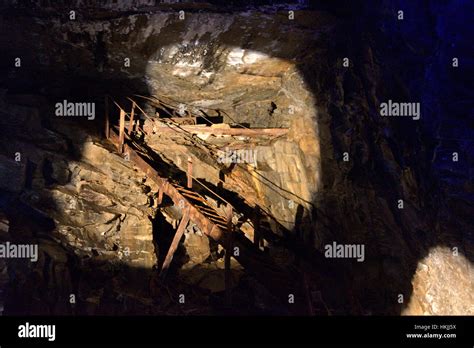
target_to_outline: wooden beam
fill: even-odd
[[[191,189],[192,187],[192,176],[193,172],[192,159],[191,157],[188,157],[187,176],[187,188]]]
[[[255,247],[259,250],[260,250],[261,236],[260,223],[259,208],[257,205],[255,208],[254,215],[252,221],[254,229],[254,236],[253,240]]]
[[[196,125],[197,123],[197,117],[173,117],[169,119],[171,120],[171,121],[180,125]]]
[[[283,136],[288,133],[289,129],[285,128],[256,128],[252,129],[244,128],[215,128],[207,126],[187,125],[178,126],[172,125],[164,125],[150,124],[150,122],[145,122],[144,130],[148,135],[152,135],[153,131],[158,134],[165,133],[178,133],[184,130],[190,133],[195,134],[203,133],[204,134],[210,133],[216,135],[222,135],[245,136],[251,137],[266,136]]]
[[[288,289],[280,284],[295,284],[295,277],[271,259],[267,255],[256,249],[252,242],[241,233],[232,233],[232,239],[229,243],[229,233],[223,233],[226,229],[218,226],[210,220],[202,213],[185,197],[180,193],[175,185],[159,175],[154,168],[143,159],[136,151],[125,144],[124,147],[130,150],[130,161],[143,171],[149,179],[153,181],[160,187],[167,181],[167,185],[163,186],[163,192],[170,197],[174,204],[179,205],[183,200],[185,209],[189,209],[189,214],[190,218],[198,227],[202,232],[214,240],[218,242],[226,249],[231,243],[234,248],[238,248],[240,254],[235,256],[248,273],[258,277],[261,282],[269,289],[275,293],[283,301],[287,301]],[[119,148],[119,137],[113,127],[110,140]]]
[[[162,185],[161,185],[159,190],[157,204],[158,206],[161,205],[163,198],[163,194],[165,190],[165,185],[169,184],[167,182],[163,182]]]
[[[124,152],[124,148],[125,130],[125,111],[121,109],[120,112],[119,134],[119,152],[122,153]]]
[[[173,258],[175,252],[184,233],[186,227],[190,219],[189,216],[189,209],[185,209],[181,220],[172,242],[170,246],[162,267],[161,272],[160,270],[160,275],[164,276],[166,273]]]
[[[104,101],[105,119],[105,135],[106,139],[109,139],[110,135],[110,129],[109,110],[109,101],[107,96],[106,96]]]
[[[190,203],[188,199],[181,194],[175,186],[169,183],[170,184],[164,186],[164,193],[169,196],[175,205],[179,205],[182,200],[187,208],[189,206],[191,219],[198,225],[202,232],[215,240],[219,240],[222,235],[222,230],[218,228],[210,221]],[[134,163],[141,170],[153,181],[160,186],[165,182],[168,182],[168,180],[160,176],[153,167],[144,160],[136,151],[125,144],[124,146],[129,150],[130,156],[130,161]],[[111,139],[119,148],[119,137],[113,132],[111,132]]]
[[[231,292],[232,288],[232,280],[231,267],[230,269],[231,263],[231,256],[233,248],[233,229],[234,227],[232,221],[233,213],[233,209],[231,205],[227,204],[226,208],[227,230],[227,242],[225,248],[226,248],[225,255],[225,278],[226,300],[226,304],[230,307],[232,303],[232,296]]]
[[[132,134],[131,133],[133,130],[134,117],[135,111],[135,102],[132,102],[132,107],[130,115],[130,119],[128,129],[128,134]]]

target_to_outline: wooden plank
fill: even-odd
[[[203,209],[203,207],[201,206],[197,206],[198,210],[200,210],[201,213],[207,216],[211,216],[218,220],[220,222],[226,223],[226,219],[220,215],[218,211],[213,209]]]
[[[184,204],[184,209],[189,209],[189,217],[198,227],[203,233],[227,248],[231,242],[234,248],[239,248],[239,255],[236,257],[249,274],[257,276],[262,283],[269,289],[279,296],[282,301],[287,301],[288,289],[278,284],[295,284],[294,277],[280,266],[276,264],[265,254],[255,249],[253,242],[243,236],[239,233],[233,233],[229,243],[230,233],[223,233],[224,229],[211,221],[184,197],[173,184],[169,183],[163,186],[163,193],[170,197],[174,204],[179,206],[181,200]],[[130,160],[152,180],[159,186],[168,181],[160,176],[134,149],[130,148],[125,144],[126,147],[130,154]],[[119,138],[113,127],[110,140],[119,148]]]
[[[192,187],[192,176],[193,172],[192,159],[191,157],[188,157],[187,164],[187,188],[191,189]]]
[[[198,208],[204,210],[212,212],[216,212],[218,211],[214,208],[208,205],[206,206],[198,206]],[[217,215],[221,216],[220,214]]]
[[[152,125],[145,121],[144,130],[148,135],[153,134],[153,127],[156,134],[167,133],[175,133],[185,131],[195,134],[204,133],[210,133],[216,135],[222,135],[245,136],[251,137],[266,136],[283,136],[288,133],[289,129],[285,128],[256,128],[252,129],[244,128],[222,128],[204,127],[196,125],[189,125],[175,126],[171,125],[167,126],[163,126],[154,124]]]
[[[208,202],[202,197],[197,195],[193,195],[186,192],[180,191],[180,193],[184,196],[196,201],[198,201],[207,204]]]
[[[252,217],[252,221],[254,228],[254,236],[253,241],[256,248],[256,249],[260,250],[261,236],[259,209],[258,206],[256,206],[253,218]]]
[[[231,292],[232,288],[232,276],[230,267],[231,265],[231,256],[233,248],[233,227],[234,227],[232,222],[233,210],[232,206],[229,203],[226,208],[227,230],[228,235],[227,239],[225,255],[225,278],[226,304],[230,307],[232,303],[232,296]]]
[[[193,206],[172,184],[164,186],[164,193],[171,198],[174,204],[179,206],[181,201],[183,202],[184,206],[190,208],[190,214],[191,218],[201,230],[202,232],[215,240],[219,240],[222,234],[222,230],[218,228],[213,228],[215,225]],[[161,186],[163,182],[167,182],[167,180],[159,176],[155,169],[150,166],[136,151],[125,144],[126,147],[130,154],[130,160],[152,180],[158,185]],[[111,139],[119,148],[119,137],[112,132],[111,135]]]
[[[189,209],[185,209],[184,213],[169,249],[164,261],[162,268],[160,272],[160,275],[165,275],[173,258],[175,252],[184,233],[186,227],[190,219],[189,214]]]
[[[177,185],[175,185],[178,190],[184,195],[185,194],[191,197],[191,196],[194,197],[204,199],[203,196],[202,196],[198,193],[197,192],[188,190],[181,186]]]
[[[195,203],[199,202],[204,204],[206,205],[210,204],[204,198],[196,195],[191,195],[185,192],[180,192],[182,195],[190,199],[191,200],[195,201]]]
[[[119,134],[119,152],[122,153],[124,152],[124,148],[125,128],[125,111],[121,109],[120,112]]]
[[[209,210],[201,210],[199,206],[198,209],[199,211],[205,215],[213,218],[219,221],[219,222],[223,222],[226,223],[226,220],[217,213],[217,212]]]
[[[163,182],[163,183],[160,187],[158,195],[158,199],[157,202],[158,206],[161,205],[163,198],[163,194],[165,190],[165,187],[164,186],[168,184],[167,182]]]
[[[132,107],[130,115],[130,119],[128,129],[128,134],[132,134],[131,133],[133,130],[134,117],[135,111],[135,102],[132,102]]]
[[[197,117],[173,117],[169,119],[171,120],[171,121],[180,125],[196,125],[197,123]]]
[[[109,139],[110,135],[110,129],[109,110],[109,102],[108,97],[105,97],[104,104],[105,116],[104,114],[105,120],[105,135],[106,139]]]
[[[226,223],[225,221],[221,221],[216,219],[209,216],[206,216],[210,221],[219,227],[222,228],[226,229]]]

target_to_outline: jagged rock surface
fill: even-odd
[[[472,297],[455,289],[460,284],[473,288],[470,282],[444,282],[439,273],[448,268],[459,279],[472,273],[473,248],[472,151],[472,123],[463,112],[466,101],[438,106],[423,115],[419,124],[407,120],[381,119],[377,113],[378,103],[389,98],[416,98],[427,103],[454,91],[425,89],[423,82],[434,87],[433,76],[439,76],[437,86],[447,81],[463,84],[463,73],[440,74],[441,66],[447,66],[447,53],[439,53],[439,41],[444,49],[451,44],[451,37],[441,37],[430,20],[408,21],[404,27],[392,18],[398,2],[358,6],[354,1],[350,18],[319,11],[302,12],[293,24],[288,22],[287,12],[187,13],[184,21],[179,20],[177,12],[160,11],[150,14],[143,10],[138,13],[115,12],[111,18],[105,18],[100,10],[82,13],[80,20],[74,22],[48,9],[33,19],[22,15],[5,18],[1,25],[15,29],[1,36],[2,47],[9,47],[10,63],[15,55],[24,56],[24,69],[4,68],[6,82],[15,81],[59,97],[63,89],[85,98],[94,98],[107,92],[113,94],[149,93],[168,96],[190,108],[214,107],[227,110],[231,119],[260,126],[289,126],[288,140],[279,140],[261,149],[265,158],[262,172],[285,190],[313,203],[312,214],[298,212],[298,205],[238,172],[245,185],[240,194],[255,197],[254,202],[266,207],[312,251],[324,252],[324,245],[333,242],[366,244],[366,258],[362,264],[349,260],[302,261],[311,272],[310,287],[330,314],[400,314],[408,304],[407,313],[433,314],[448,311],[449,293],[461,294],[465,314],[472,305]],[[111,254],[116,261],[119,253],[113,250],[119,241],[133,241],[138,263],[149,268],[153,263],[150,229],[146,213],[137,207],[147,207],[147,195],[140,193],[139,173],[134,173],[128,165],[86,136],[76,140],[79,160],[60,156],[69,148],[67,138],[47,130],[38,133],[39,116],[30,109],[21,110],[16,106],[13,110],[4,109],[6,114],[13,112],[19,117],[6,123],[8,131],[21,125],[32,130],[31,139],[24,144],[20,141],[2,143],[1,175],[13,178],[6,188],[18,193],[28,186],[24,201],[31,207],[44,210],[65,229],[55,232],[62,244],[74,245],[93,258],[92,244],[104,258]],[[75,278],[66,271],[68,260],[55,243],[45,244],[63,279]],[[99,287],[93,291],[84,285],[82,297],[91,303],[91,314],[110,293]],[[28,154],[29,160],[45,171],[36,170],[30,178],[12,159],[17,151]],[[184,243],[192,260],[203,260],[208,254],[207,243],[190,243],[194,236]],[[409,4],[413,12],[443,14],[449,9],[446,5]],[[464,264],[436,250],[438,246],[457,247],[468,261]],[[419,26],[433,36],[430,41],[420,42],[412,31]],[[56,124],[51,108],[38,111],[47,123]],[[67,294],[74,280],[49,285]],[[456,149],[463,160],[454,169],[448,159]],[[437,265],[429,275],[424,275],[422,262],[428,256],[427,262]],[[434,303],[427,296],[426,284],[432,284],[438,297]],[[128,231],[138,224],[144,240],[138,240]],[[452,110],[458,122],[456,127],[444,125]],[[350,56],[350,69],[342,67],[340,58]],[[397,300],[400,293],[414,302],[400,304]],[[281,262],[292,262],[296,252],[292,250]],[[391,37],[386,30],[396,26],[403,28]],[[69,138],[75,138],[77,125],[69,127]],[[113,291],[123,292],[127,285],[117,284]],[[200,176],[212,178],[212,170],[208,168]],[[124,233],[124,240],[116,234],[119,224]],[[466,45],[460,35],[456,42],[461,48]],[[25,52],[36,51],[37,62]],[[454,306],[451,313],[462,313],[462,308]],[[342,161],[345,151],[351,156],[348,162]],[[137,251],[146,245],[148,255]],[[213,270],[218,266],[211,264],[202,267]],[[458,274],[459,267],[466,267],[466,273]],[[126,58],[130,59],[130,68],[123,65]],[[400,199],[405,203],[402,210],[397,206]],[[444,27],[449,20],[439,18]],[[440,291],[448,286],[454,291]],[[59,205],[43,205],[57,201]]]

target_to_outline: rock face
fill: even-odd
[[[104,91],[105,83],[86,87],[91,99],[106,93],[113,94],[117,77],[127,83],[131,94],[139,92],[165,98],[172,101],[184,111],[198,112],[202,110],[209,116],[216,116],[214,109],[222,110],[224,122],[245,124],[252,127],[290,127],[289,137],[261,150],[261,166],[269,169],[254,176],[263,175],[276,184],[271,187],[248,176],[244,179],[251,189],[258,192],[255,203],[269,208],[270,213],[285,222],[287,228],[293,228],[298,205],[304,207],[309,216],[309,205],[320,187],[320,150],[315,99],[301,70],[301,66],[311,67],[318,52],[323,56],[326,43],[324,37],[334,24],[332,16],[321,12],[301,12],[299,23],[295,25],[282,13],[249,12],[243,11],[230,14],[189,12],[182,21],[175,13],[157,11],[151,14],[145,12],[123,16],[118,12],[118,18],[103,19],[92,11],[79,21],[63,21],[56,17],[49,21],[38,20],[33,24],[40,38],[36,47],[41,65],[48,69],[55,65],[56,73],[62,76],[70,70],[87,77],[87,71],[99,71],[105,80],[111,79],[111,90]],[[21,32],[19,40],[35,42],[28,32]],[[21,42],[7,42],[21,50]]]
[[[11,312],[26,310],[40,313],[44,311],[72,313],[75,305],[69,302],[70,295],[75,296],[77,302],[88,303],[88,313],[96,313],[103,300],[103,289],[96,294],[89,274],[100,274],[118,282],[112,291],[123,294],[130,292],[139,297],[147,293],[147,283],[152,268],[157,262],[153,236],[145,178],[134,170],[130,164],[83,130],[62,124],[53,130],[44,128],[38,123],[33,127],[29,120],[36,120],[38,109],[3,105],[6,112],[0,122],[8,127],[17,114],[24,112],[23,122],[14,119],[18,127],[0,140],[6,157],[10,153],[9,166],[24,175],[7,188],[13,194],[22,192],[17,201],[12,195],[9,202],[4,208],[12,220],[8,238],[19,241],[31,238],[40,248],[39,260],[26,266],[18,261],[11,261],[9,276],[18,280],[8,286],[5,292],[14,298],[9,304]],[[37,293],[25,303],[19,304],[24,288],[39,289]],[[142,278],[131,281],[126,269],[140,271]],[[49,294],[41,294],[43,288],[55,289]],[[32,226],[22,224],[25,218],[31,219]],[[47,220],[47,224],[38,223],[38,216]],[[117,278],[117,270],[123,270],[122,279]],[[15,162],[10,154],[21,154]],[[49,309],[44,308],[45,303],[50,305]],[[77,266],[83,274],[78,274]]]
[[[201,233],[196,233],[193,231],[189,231],[185,235],[185,240],[183,245],[187,251],[187,255],[189,256],[190,262],[199,264],[204,262],[211,254],[209,243],[209,239]]]
[[[101,102],[103,95],[149,94],[172,101],[178,108],[224,117],[225,122],[247,124],[256,127],[289,127],[287,137],[253,145],[260,157],[253,175],[239,167],[230,168],[222,189],[241,198],[250,210],[257,206],[268,211],[285,230],[286,244],[270,243],[270,255],[284,264],[295,266],[302,278],[318,314],[472,314],[472,281],[474,206],[472,191],[472,124],[468,110],[469,66],[451,71],[452,41],[469,62],[467,35],[447,35],[441,28],[454,26],[458,33],[469,32],[457,18],[444,15],[459,5],[464,13],[472,13],[472,5],[429,4],[425,2],[384,1],[376,5],[346,2],[297,10],[295,21],[289,19],[287,7],[238,8],[223,12],[209,4],[187,5],[183,20],[176,7],[149,6],[148,1],[118,2],[114,11],[109,0],[102,6],[84,8],[77,1],[77,20],[69,19],[69,6],[18,11],[22,1],[12,1],[1,23],[0,45],[8,48],[2,60],[1,80],[8,88],[0,122],[8,134],[0,139],[0,189],[12,198],[1,205],[7,210],[11,236],[37,240],[43,250],[38,265],[15,267],[19,279],[15,303],[33,301],[35,313],[68,313],[74,311],[67,300],[73,292],[84,305],[80,311],[91,313],[127,312],[125,302],[133,313],[157,313],[171,302],[158,290],[154,299],[143,289],[156,260],[155,246],[159,250],[167,223],[175,223],[177,219],[169,214],[158,224],[149,220],[162,217],[153,202],[156,188],[96,136],[102,121],[59,120],[53,116],[53,104],[66,97]],[[175,261],[188,284],[213,293],[222,291],[222,256],[216,245],[189,228]],[[180,172],[186,171],[187,157],[192,157],[196,176],[218,187],[222,169],[190,150],[189,144],[173,144],[146,139],[151,147],[165,152]],[[379,104],[388,100],[422,102],[421,120],[380,117]],[[325,247],[333,242],[365,245],[365,261],[324,258]],[[403,5],[413,13],[428,13],[433,16],[410,16],[401,24],[393,14]],[[251,287],[256,303],[265,297],[258,284]],[[29,92],[49,97],[33,106]],[[25,223],[23,216],[34,216],[42,230]],[[255,278],[243,276],[242,285],[259,283]],[[18,290],[32,288],[32,284],[41,284],[32,295]],[[21,70],[10,65],[16,57],[22,57]],[[451,293],[462,298],[462,306],[452,303]],[[246,272],[234,264],[236,279]],[[459,259],[444,250],[459,249]],[[43,289],[56,289],[54,295],[43,294]],[[443,102],[448,93],[456,103]],[[454,151],[459,155],[459,162],[452,161]],[[269,226],[274,234],[282,232],[274,226]],[[247,224],[241,227],[251,237]],[[452,115],[458,123],[448,123]],[[20,208],[28,212],[18,216]]]
[[[407,307],[403,312],[404,315],[474,315],[474,294],[472,290],[474,286],[474,269],[471,263],[463,256],[452,250],[441,248],[436,248],[429,253],[428,256],[419,263],[416,272],[412,281],[414,291]],[[446,285],[451,283],[451,287]]]

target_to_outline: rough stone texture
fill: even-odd
[[[209,244],[209,240],[206,236],[199,232],[189,231],[189,229],[185,235],[185,239],[183,245],[190,260],[188,261],[195,263],[203,263],[211,254]]]
[[[323,46],[327,41],[323,37],[334,24],[330,15],[320,12],[301,13],[298,25],[293,25],[283,13],[251,13],[243,11],[224,15],[217,13],[186,13],[186,20],[179,20],[175,13],[164,12],[132,14],[111,19],[91,18],[65,22],[55,19],[49,22],[39,20],[32,23],[41,39],[37,47],[41,66],[57,65],[58,73],[66,73],[77,66],[82,72],[99,70],[104,78],[129,79],[131,91],[137,84],[143,92],[169,99],[177,106],[182,104],[185,110],[197,112],[203,110],[213,116],[213,109],[223,110],[224,122],[249,124],[253,127],[289,127],[291,132],[286,140],[277,142],[262,152],[262,166],[269,165],[275,174],[259,171],[253,178],[241,172],[235,175],[244,176],[245,186],[240,188],[242,196],[248,196],[249,188],[257,193],[257,199],[250,203],[269,208],[269,212],[284,223],[287,228],[293,228],[298,204],[309,210],[308,203],[320,189],[320,150],[315,99],[299,67],[303,65],[312,66],[316,54],[324,55]],[[255,177],[262,175],[277,184],[273,188]],[[88,94],[97,93],[102,86],[87,86]],[[130,59],[130,67],[124,67],[124,58]],[[20,40],[25,40],[31,34],[23,32]],[[113,86],[107,93],[113,93]],[[232,180],[229,186],[236,186]]]
[[[108,18],[98,9],[82,12],[78,22],[69,21],[64,12],[34,10],[29,16],[15,14],[2,19],[2,27],[1,46],[7,48],[1,78],[14,86],[35,88],[58,97],[70,93],[80,97],[93,99],[104,94],[154,93],[168,97],[191,108],[224,108],[233,120],[264,126],[290,126],[289,137],[260,148],[265,158],[259,171],[293,194],[313,202],[311,213],[298,211],[299,201],[290,207],[288,199],[256,182],[244,172],[234,170],[241,183],[227,182],[232,190],[266,207],[288,227],[304,247],[297,250],[309,279],[309,286],[328,307],[321,313],[342,314],[400,314],[405,306],[397,302],[398,294],[414,298],[408,313],[447,311],[453,293],[463,295],[464,309],[454,306],[452,310],[464,314],[472,305],[472,299],[452,282],[446,283],[437,270],[453,270],[453,277],[462,278],[470,274],[457,272],[465,265],[438,251],[426,260],[435,264],[433,273],[425,274],[420,263],[435,246],[458,247],[469,262],[473,262],[472,115],[464,111],[469,107],[469,69],[446,70],[454,51],[450,49],[452,43],[461,51],[470,45],[468,35],[443,34],[442,28],[450,25],[456,33],[468,32],[466,23],[448,15],[460,4],[388,1],[378,3],[353,1],[328,7],[333,11],[300,11],[295,23],[288,23],[287,11],[268,10],[263,12],[236,11],[232,13],[187,13],[184,21],[179,20],[176,11],[116,12]],[[2,143],[2,154],[10,158],[14,151],[26,152],[33,163],[48,170],[50,177],[35,173],[27,183],[34,190],[55,184],[61,187],[48,189],[49,195],[60,202],[59,208],[46,207],[59,223],[75,227],[68,235],[71,245],[89,240],[106,255],[115,239],[116,223],[127,229],[145,217],[130,207],[146,203],[146,194],[128,202],[125,191],[137,192],[139,186],[130,177],[135,177],[121,160],[110,164],[93,158],[103,150],[85,137],[76,141],[83,145],[88,165],[78,164],[78,159],[44,162],[44,152],[55,158],[69,149],[66,140],[50,132],[36,133],[39,117],[32,117],[23,127],[33,129],[30,142]],[[380,118],[377,105],[388,99],[419,101],[428,106],[419,122],[404,119]],[[348,260],[321,259],[325,244],[333,242],[362,244],[366,245],[366,260],[361,264]],[[99,287],[93,290],[80,286],[93,314],[107,291]],[[283,262],[292,262],[295,250],[285,246],[270,251]],[[408,16],[403,26],[392,16],[402,4],[409,12],[429,15]],[[37,191],[23,193],[29,205],[36,207],[45,198]],[[197,164],[199,175],[215,179],[216,169]],[[60,271],[64,271],[64,254],[48,245],[57,259]],[[15,56],[25,56],[23,69],[10,68]],[[207,248],[188,249],[192,256],[201,259],[207,254]],[[431,299],[423,282],[431,283],[439,298]],[[19,115],[19,120],[34,114],[17,109],[9,111]],[[51,107],[39,113],[51,124]],[[103,180],[111,187],[106,194],[98,189]],[[454,164],[449,160],[456,149],[461,162]],[[341,66],[342,57],[350,57],[350,68]],[[95,229],[75,225],[94,221]],[[472,13],[472,4],[461,8],[463,13]],[[131,68],[124,67],[124,58],[130,58]],[[403,210],[396,207],[400,198],[405,202]],[[50,287],[64,287],[67,293],[67,281]],[[345,151],[351,156],[349,162],[342,161]],[[126,211],[127,219],[114,218]],[[67,208],[77,200],[78,209]],[[454,116],[458,122],[444,122]],[[69,180],[74,180],[74,187],[68,187]],[[75,134],[77,124],[69,128]],[[149,232],[146,222],[141,228]],[[304,252],[315,253],[304,258]],[[472,284],[464,283],[472,291]]]
[[[119,293],[132,293],[135,297],[145,296],[152,267],[157,263],[149,206],[149,199],[144,188],[145,178],[136,172],[129,163],[79,128],[73,130],[60,124],[54,131],[43,128],[40,123],[28,124],[29,117],[25,117],[22,123],[17,119],[18,126],[0,140],[3,158],[12,158],[17,151],[21,154],[21,163],[11,164],[14,168],[22,168],[23,176],[21,181],[6,180],[12,193],[21,192],[19,200],[12,199],[2,207],[13,222],[10,228],[9,237],[1,240],[23,240],[31,238],[30,243],[38,243],[40,251],[38,263],[26,264],[20,260],[8,260],[11,279],[17,279],[14,284],[10,283],[2,296],[10,296],[10,313],[20,313],[24,310],[33,313],[72,313],[75,308],[68,303],[70,294],[76,295],[76,303],[93,301],[90,293],[96,285],[91,285],[88,272],[94,272],[112,280],[118,276],[115,270],[123,269],[122,279],[112,288]],[[14,105],[4,105],[4,109],[13,115],[30,110],[32,115],[39,114],[36,108],[19,106],[18,113]],[[23,221],[30,214],[47,218],[49,227],[44,226],[33,216],[31,226],[23,226]],[[127,280],[127,269],[140,269],[142,279]],[[104,298],[98,297],[93,300],[96,306],[88,309],[88,313],[96,313]],[[23,294],[24,289],[39,289],[33,297]],[[50,289],[49,293],[41,293],[43,287]],[[8,117],[0,121],[9,126]],[[26,125],[30,130],[19,134]],[[82,264],[80,274],[76,268],[78,264]],[[13,162],[9,159],[1,164]],[[2,280],[5,270],[2,266]]]
[[[196,285],[213,293],[216,293],[225,291],[225,276],[223,271],[224,265],[223,259],[216,263],[208,263],[197,265],[193,265],[191,264],[184,267],[181,272],[181,277],[189,284]],[[232,283],[234,287],[238,282],[243,273],[237,262],[233,258],[231,273]]]
[[[428,254],[426,258],[420,261],[412,281],[414,290],[407,308],[401,313],[405,315],[474,315],[474,292],[472,291],[474,287],[474,268],[471,262],[462,255],[446,248],[435,248]]]

